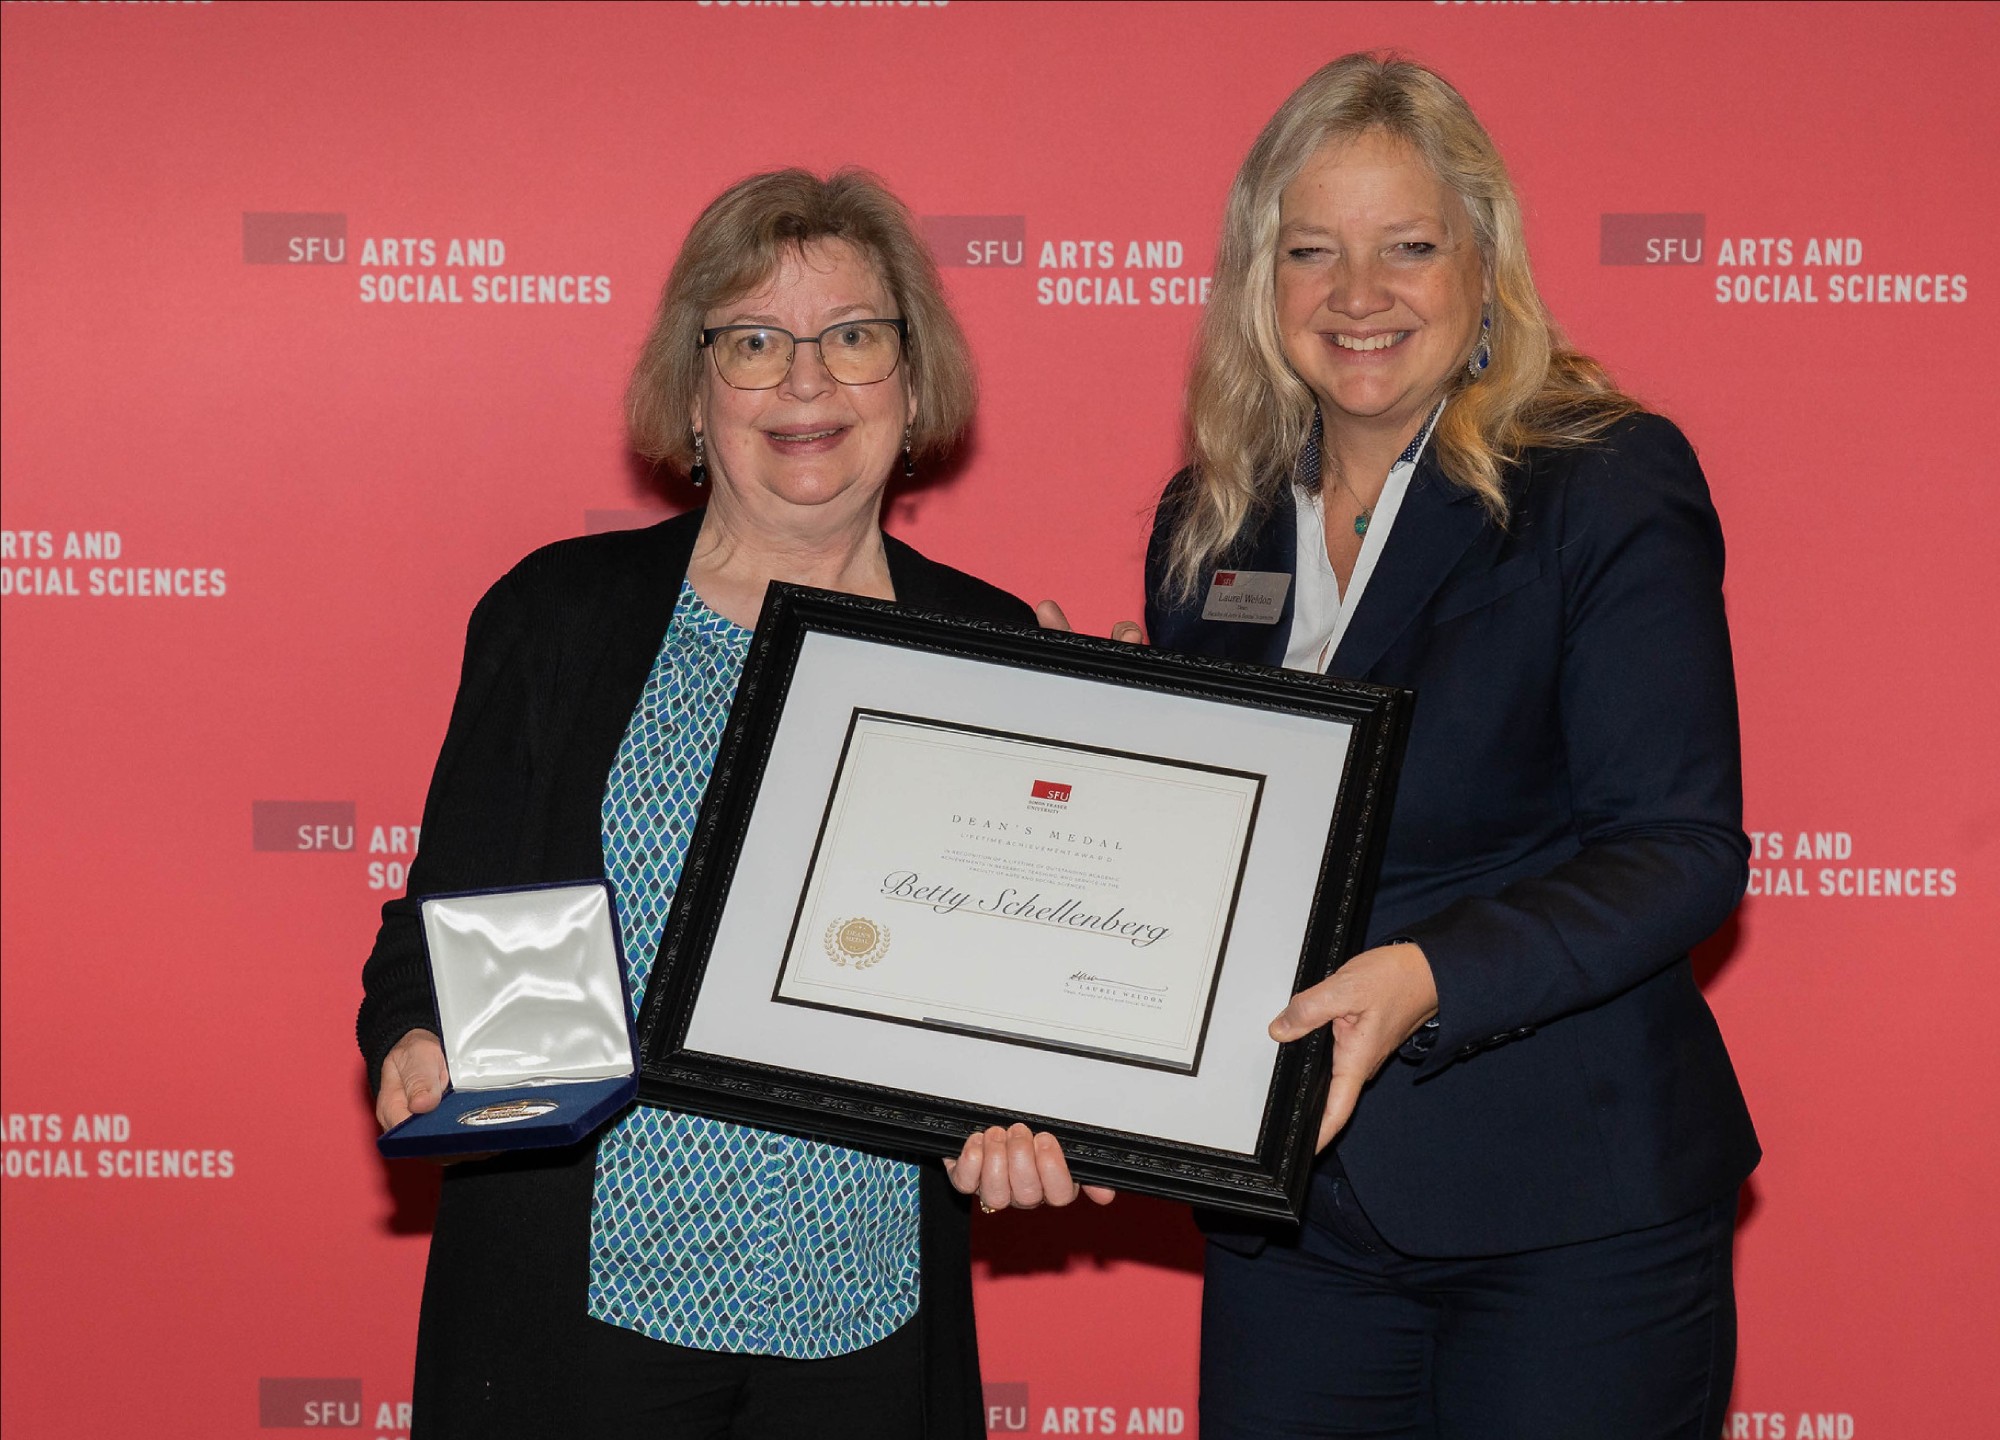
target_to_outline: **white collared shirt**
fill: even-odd
[[[1296,509],[1297,535],[1292,626],[1284,661],[1285,668],[1324,673],[1345,632],[1383,550],[1415,470],[1444,405],[1442,401],[1394,463],[1372,512],[1345,594],[1341,589],[1326,548],[1323,490],[1294,483],[1292,493]],[[1318,462],[1318,446],[1308,443],[1314,467]],[[1315,440],[1320,432],[1316,421]]]

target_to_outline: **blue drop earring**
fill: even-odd
[[[705,457],[704,438],[700,430],[693,431],[694,458],[688,474],[689,483],[698,488],[705,486],[708,478]]]
[[[1475,381],[1489,367],[1491,360],[1490,335],[1491,326],[1490,307],[1483,308],[1479,344],[1468,362],[1468,372]]]

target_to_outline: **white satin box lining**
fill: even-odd
[[[421,903],[422,921],[453,1090],[480,1091],[631,1076],[636,1070],[621,952],[610,891],[602,882],[439,897]]]

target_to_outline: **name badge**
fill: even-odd
[[[1292,577],[1285,572],[1214,571],[1201,615],[1204,620],[1272,625],[1278,622]]]

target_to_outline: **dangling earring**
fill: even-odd
[[[1482,323],[1479,344],[1468,362],[1468,371],[1472,379],[1477,380],[1490,364],[1491,360],[1490,335],[1491,323],[1489,306],[1482,311]]]
[[[903,474],[906,479],[914,478],[916,474],[916,469],[912,453],[912,427],[906,425],[903,450]]]
[[[690,483],[696,487],[703,487],[707,482],[707,468],[705,462],[704,438],[702,432],[697,430],[693,432],[694,459],[688,475]]]

